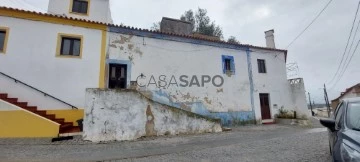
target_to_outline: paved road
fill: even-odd
[[[275,125],[268,125],[266,126],[253,126],[236,128],[230,132],[225,132],[217,134],[210,134],[191,136],[163,137],[154,139],[145,139],[134,142],[118,142],[95,144],[79,140],[75,140],[63,142],[51,143],[44,139],[32,140],[0,140],[0,161],[100,161],[104,160],[125,161],[198,161],[202,162],[215,161],[316,161],[318,162],[331,160],[328,151],[327,134],[323,128],[307,129],[303,128]]]

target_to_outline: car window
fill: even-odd
[[[343,102],[339,103],[336,107],[334,114],[334,118],[335,117],[339,109],[339,107],[343,104],[341,103]]]
[[[337,111],[335,115],[335,128],[339,128],[339,126],[340,126],[342,122],[341,122],[344,106],[346,104],[342,103],[337,109]]]
[[[359,130],[360,130],[360,102],[356,103],[350,103],[348,107],[347,114],[347,125],[350,129]]]

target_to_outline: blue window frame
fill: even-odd
[[[229,74],[234,75],[235,73],[235,69],[234,58],[233,56],[223,55],[222,56],[222,65],[223,73],[225,74]]]

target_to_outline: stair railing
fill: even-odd
[[[69,106],[73,109],[78,109],[77,107],[64,101],[49,94],[36,88],[21,81],[8,75],[4,73],[0,72],[0,74],[1,74],[13,80],[17,83],[20,83],[28,87],[41,93],[44,94],[45,97],[49,97],[54,99],[60,102]]]

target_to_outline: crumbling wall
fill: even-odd
[[[294,79],[290,79],[289,82],[289,86],[291,91],[292,101],[294,108],[293,110],[297,112],[297,117],[306,117],[306,118],[310,116],[307,105],[306,98],[306,93],[303,79],[301,78],[298,78]]]
[[[221,132],[220,121],[208,118],[189,112],[183,110],[158,103],[151,100],[145,96],[134,90],[113,90],[91,89],[87,89],[86,94],[86,100],[84,124],[84,132],[83,136],[85,140],[89,140],[94,142],[105,141],[111,141],[115,140],[119,141],[128,140],[134,140],[141,137],[146,136],[175,135],[180,134],[192,134],[210,132]]]

